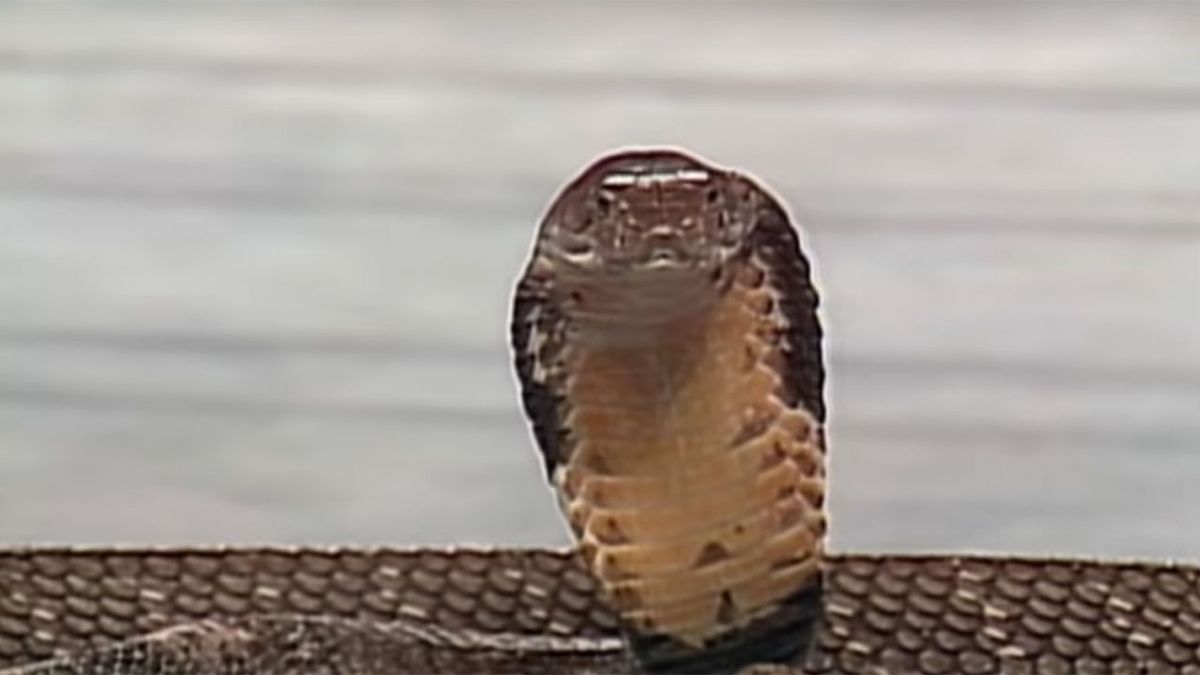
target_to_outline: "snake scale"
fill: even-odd
[[[281,673],[629,672],[988,673],[1200,673],[1200,568],[1183,564],[943,555],[851,555],[826,553],[824,383],[817,295],[795,230],[780,201],[753,179],[676,150],[643,148],[602,157],[565,186],[546,213],[513,300],[512,343],[522,398],[548,477],[579,546],[574,550],[234,548],[150,550],[35,548],[0,551],[0,673],[126,675]]]

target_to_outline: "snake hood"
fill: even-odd
[[[552,201],[539,227],[532,257],[514,292],[512,342],[523,402],[550,480],[586,563],[619,613],[635,653],[648,671],[724,670],[759,659],[788,660],[805,650],[818,614],[825,529],[824,494],[823,370],[816,296],[795,229],[779,201],[751,178],[673,149],[635,149],[600,157],[566,185]]]

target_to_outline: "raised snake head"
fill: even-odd
[[[590,278],[635,275],[643,277],[675,272],[713,274],[741,251],[756,216],[758,195],[743,177],[676,150],[659,149],[640,151],[624,151],[599,159],[563,189],[543,220],[539,241],[542,254],[560,270]]]

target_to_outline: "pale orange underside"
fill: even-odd
[[[812,418],[802,410],[787,410],[775,395],[781,378],[763,363],[766,347],[755,338],[757,322],[776,320],[751,311],[753,295],[767,292],[734,286],[710,312],[665,324],[638,346],[580,349],[569,354],[571,414],[566,422],[578,441],[558,485],[572,526],[617,609],[633,624],[696,644],[768,612],[774,603],[812,580],[817,570],[824,516],[805,497],[823,492],[821,461]],[[775,421],[751,441],[732,446],[746,422],[760,416]],[[727,555],[703,556],[715,545]]]

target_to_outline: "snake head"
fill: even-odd
[[[540,250],[553,264],[583,275],[597,274],[608,276],[645,272],[674,271],[712,273],[741,251],[755,219],[760,194],[744,177],[673,149],[646,149],[619,151],[596,160],[558,194],[542,222],[538,245]]]

